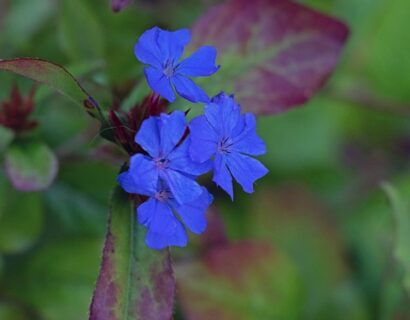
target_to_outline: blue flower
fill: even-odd
[[[201,47],[189,57],[179,62],[185,46],[190,42],[191,36],[189,30],[185,29],[181,29],[173,32],[163,30],[157,27],[155,27],[142,34],[134,48],[134,52],[138,60],[145,64],[149,65],[144,70],[147,81],[152,90],[171,102],[175,102],[176,96],[173,89],[181,96],[192,102],[210,102],[207,94],[190,79],[191,76],[195,77],[200,76],[200,77],[209,76],[216,72],[219,68],[215,63],[217,53],[215,48],[211,46],[205,46]]]
[[[191,158],[196,162],[205,163],[213,157],[214,171],[213,181],[224,190],[233,198],[232,175],[242,187],[245,192],[252,193],[254,182],[268,173],[268,170],[257,160],[251,157],[264,154],[266,151],[265,145],[261,138],[256,134],[256,120],[254,115],[250,113],[240,114],[240,109],[239,105],[235,104],[233,96],[228,96],[224,92],[212,99],[212,102],[205,106],[205,115],[199,116],[193,119],[189,125],[190,131],[191,142],[189,150]]]
[[[145,150],[147,154],[137,154],[131,157],[128,172],[119,175],[118,180],[121,185],[127,192],[137,194],[150,195],[156,190],[160,179],[164,181],[172,194],[175,202],[181,205],[189,203],[199,197],[203,192],[202,188],[194,179],[199,175],[203,174],[211,169],[211,163],[207,162],[197,163],[192,160],[189,155],[189,136],[183,139],[187,129],[184,112],[176,111],[169,115],[164,113],[157,117],[151,117],[143,122],[139,131],[135,137],[135,141]]]
[[[172,193],[164,183],[159,183],[157,190],[152,190],[149,195],[149,199],[137,208],[138,222],[146,227],[148,230],[146,237],[146,243],[150,248],[157,249],[161,249],[170,246],[186,246],[188,240],[186,231],[184,225],[192,232],[199,235],[205,231],[207,224],[205,214],[206,210],[212,202],[213,198],[204,187],[201,188],[202,192],[198,198],[188,204],[182,205],[178,204],[173,198]],[[176,212],[181,220],[176,219]]]

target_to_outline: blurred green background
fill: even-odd
[[[240,251],[244,256],[236,261],[238,252],[224,252],[216,259],[218,268],[223,269],[224,259],[243,271],[240,277],[231,279],[223,272],[217,276],[208,272],[200,257],[205,242],[193,237],[188,249],[173,249],[178,285],[178,297],[175,319],[208,319],[200,316],[205,308],[215,310],[215,319],[234,319],[220,310],[239,310],[242,319],[410,319],[409,289],[405,278],[410,276],[410,124],[410,2],[406,0],[303,0],[304,4],[342,19],[351,27],[351,35],[336,72],[324,88],[306,105],[278,115],[260,118],[258,131],[267,143],[269,153],[261,159],[270,170],[270,174],[257,184],[255,194],[249,195],[236,188],[236,202],[216,190],[216,210],[224,223],[227,236],[231,241],[246,241]],[[85,320],[97,275],[106,224],[108,198],[114,186],[118,168],[125,159],[114,154],[98,136],[98,126],[68,100],[44,88],[37,90],[35,118],[40,124],[33,134],[48,144],[59,157],[60,169],[57,179],[49,189],[40,193],[21,193],[14,191],[0,168],[0,320],[38,319],[45,320]],[[0,58],[39,57],[65,65],[104,106],[112,104],[111,93],[132,90],[132,95],[122,103],[126,107],[139,100],[147,89],[141,80],[142,68],[133,55],[133,44],[143,31],[155,24],[170,29],[190,26],[214,1],[198,0],[140,1],[120,13],[113,14],[107,1],[87,0],[0,0]],[[0,102],[8,98],[11,87],[15,81],[27,93],[33,83],[6,73],[0,73]],[[394,215],[386,194],[379,185],[385,180],[395,186],[402,207],[401,214]],[[247,247],[256,243],[269,245],[261,266],[248,265],[247,255],[255,253]],[[404,250],[401,260],[396,253]]]

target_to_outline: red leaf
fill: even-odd
[[[214,88],[220,90],[233,90],[244,108],[259,114],[274,114],[304,103],[322,86],[336,66],[340,54],[348,35],[348,28],[341,22],[302,5],[286,0],[231,0],[213,8],[201,18],[193,27],[193,37],[197,42],[215,45],[218,49],[219,63],[223,66],[210,84]]]
[[[111,204],[109,227],[103,252],[102,262],[99,275],[90,308],[90,320],[122,320],[127,319],[156,320],[168,320],[172,317],[175,288],[175,284],[169,250],[156,251],[147,247],[144,240],[145,236],[145,229],[138,224],[132,202],[128,199],[128,195],[118,189],[114,193]]]

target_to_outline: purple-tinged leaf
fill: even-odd
[[[40,142],[21,141],[15,142],[6,150],[5,157],[5,171],[14,188],[20,191],[30,192],[44,190],[54,181],[58,171],[58,160],[48,146]]]
[[[213,8],[201,18],[193,27],[193,39],[197,40],[195,45],[208,44],[214,45],[218,50],[218,62],[223,67],[212,77],[212,81],[204,81],[203,85],[208,86],[209,92],[216,93],[221,90],[235,92],[236,96],[243,107],[258,114],[272,114],[282,112],[292,107],[305,103],[322,86],[336,66],[340,54],[348,35],[348,28],[341,22],[302,5],[286,0],[231,0]]]
[[[208,225],[205,232],[201,237],[202,246],[203,246],[205,250],[209,250],[215,247],[227,244],[229,242],[227,237],[224,223],[220,214],[215,206],[211,206],[207,211],[207,217]]]
[[[192,260],[176,266],[176,270],[178,282],[178,293],[185,319],[190,320],[203,320],[216,319],[220,320],[277,319],[296,319],[301,318],[300,311],[300,282],[294,266],[279,252],[273,249],[269,244],[258,242],[243,241],[238,243],[223,245],[210,250],[199,260]]]
[[[4,60],[0,60],[0,70],[9,71],[34,80],[47,85],[53,88],[62,94],[66,96],[85,108],[86,112],[92,116],[101,120],[103,119],[101,112],[97,103],[81,86],[77,80],[63,67],[59,65],[41,59],[29,58],[15,58],[17,59]]]
[[[168,320],[172,318],[175,289],[175,285],[170,256],[168,250],[157,251],[149,249],[145,243],[145,229],[137,223],[133,204],[122,190],[116,188],[111,203],[109,225],[104,248],[101,267],[90,310],[90,320]]]
[[[131,4],[131,0],[111,0],[111,5],[112,9],[114,12],[118,12],[125,8],[127,6]]]

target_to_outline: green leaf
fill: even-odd
[[[100,109],[96,101],[84,90],[76,79],[63,67],[45,60],[30,58],[15,58],[17,59],[4,60],[0,60],[0,70],[9,71],[48,85],[69,98],[84,108],[87,113],[96,118],[103,120],[103,117]]]
[[[392,210],[396,223],[396,237],[394,253],[395,257],[404,270],[404,286],[410,294],[410,256],[409,252],[410,244],[410,204],[396,188],[388,183],[384,183],[382,187],[389,199],[393,210]]]
[[[91,195],[71,187],[65,184],[58,183],[45,192],[45,198],[51,214],[53,218],[53,225],[59,234],[63,230],[72,234],[103,235],[105,228],[105,215],[102,214],[106,211],[106,203],[99,202]],[[87,177],[91,178],[88,174]]]
[[[382,5],[378,7],[378,11],[367,30],[367,36],[366,41],[362,41],[361,56],[362,54],[362,65],[366,73],[367,78],[374,86],[375,91],[394,98],[399,101],[410,101],[410,95],[409,91],[410,81],[410,61],[409,57],[410,45],[410,33],[402,31],[409,30],[410,26],[409,11],[410,13],[410,2],[406,0],[393,0],[391,1],[382,1]],[[356,7],[356,0],[354,4]]]
[[[168,250],[156,251],[147,247],[145,243],[145,228],[138,224],[133,204],[121,189],[117,188],[114,193],[111,202],[109,225],[104,248],[100,272],[90,309],[90,320],[103,320],[107,319],[118,320],[146,320],[150,319],[161,320],[168,320],[172,317],[175,288],[175,284],[169,252]]]
[[[249,237],[270,241],[273,245],[286,254],[296,267],[302,279],[305,296],[300,306],[303,311],[302,319],[310,318],[315,319],[323,318],[336,320],[343,319],[361,319],[362,305],[364,301],[360,299],[360,291],[353,286],[348,286],[349,270],[344,258],[345,248],[337,226],[330,215],[321,199],[317,197],[302,186],[286,184],[286,186],[262,190],[253,196],[252,214],[244,224],[249,231]],[[351,296],[355,296],[354,302],[346,300]],[[345,292],[345,297],[338,296],[339,292]],[[350,305],[346,311],[346,305]]]
[[[104,55],[104,35],[100,23],[95,14],[95,10],[91,10],[88,6],[86,2],[79,0],[62,0],[61,16],[59,20],[60,43],[64,51],[70,59],[77,62],[80,61],[90,61],[101,60]]]
[[[14,189],[5,187],[0,189],[0,196],[2,200],[0,204],[0,252],[9,253],[21,252],[32,246],[39,236],[43,228],[43,204],[40,194],[34,193],[21,193],[14,190]]]
[[[8,278],[4,280],[5,284],[5,290],[10,296],[31,306],[39,314],[38,319],[49,320],[63,320],[86,319],[89,303],[98,269],[99,253],[101,238],[77,237],[73,239],[56,239],[41,246],[34,252],[24,258],[24,263],[14,266],[15,271],[8,273]]]
[[[20,141],[12,144],[7,150],[5,156],[5,165],[6,173],[15,189],[22,191],[38,191],[48,188],[55,178],[58,171],[58,161],[54,154],[49,148],[49,147],[41,142],[33,141]]]
[[[10,3],[10,8],[6,15],[4,35],[6,38],[6,44],[12,44],[12,47],[17,46],[27,46],[35,33],[39,31],[44,25],[48,23],[50,18],[55,10],[56,6],[53,0],[34,0],[30,1],[20,0],[15,0]]]
[[[0,126],[0,152],[3,152],[12,140],[14,137],[14,132],[11,130],[7,128],[3,127]]]
[[[210,319],[227,320],[233,319],[238,320],[261,319],[300,319],[301,304],[302,300],[300,283],[298,275],[293,265],[277,250],[265,243],[252,241],[243,241],[241,242],[214,247],[200,259],[192,260],[176,265],[176,270],[178,282],[178,293],[184,313],[188,319],[206,320]]]
[[[0,302],[0,319],[9,320],[30,320],[29,316],[24,313],[19,306],[15,305],[16,304]]]

